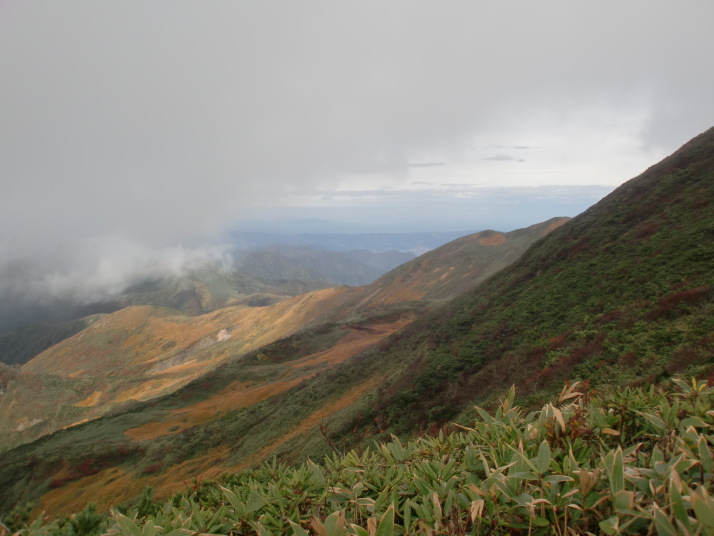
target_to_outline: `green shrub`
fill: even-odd
[[[272,461],[252,471],[222,477],[221,483],[194,480],[194,484],[161,506],[147,489],[137,507],[127,511],[114,510],[105,516],[97,513],[91,505],[63,526],[61,522],[36,523],[20,532],[24,535],[57,534],[63,529],[75,534],[93,534],[105,527],[109,535],[148,536],[157,532],[181,534],[198,533],[227,534],[332,534],[336,535],[437,534],[709,534],[714,532],[714,411],[714,390],[706,382],[674,380],[666,391],[654,387],[625,389],[601,394],[589,392],[587,384],[566,385],[556,400],[531,413],[514,405],[516,389],[512,389],[493,413],[476,407],[479,418],[469,426],[458,426],[459,431],[402,443],[398,438],[362,451],[328,456],[320,466],[310,461],[294,467]]]

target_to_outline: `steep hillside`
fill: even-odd
[[[74,426],[5,454],[8,462],[0,468],[1,481],[12,482],[1,500],[40,496],[53,481],[52,512],[62,508],[63,501],[87,475],[108,467],[120,468],[128,475],[142,474],[156,464],[174,468],[156,477],[168,487],[184,480],[208,463],[217,470],[258,460],[311,434],[318,424],[346,410],[381,384],[379,371],[352,365],[344,369],[341,364],[377,354],[388,337],[422,315],[432,296],[442,299],[485,278],[501,251],[507,258],[558,225],[558,219],[515,233],[483,233],[464,239],[455,246],[431,252],[399,269],[398,277],[388,275],[367,287],[328,289],[307,294],[267,307],[248,308],[234,307],[191,318],[147,307],[135,307],[97,318],[92,326],[27,363],[0,400],[6,437],[18,444],[70,423]],[[278,414],[282,415],[279,428],[261,427],[261,423]],[[345,370],[360,374],[344,394]],[[155,400],[160,393],[176,389],[193,378],[200,378],[170,396]],[[290,333],[294,334],[254,351],[249,351]],[[27,471],[27,459],[42,461]],[[409,280],[410,292],[405,302],[404,281]],[[57,409],[47,417],[50,398]],[[109,411],[112,415],[82,424]],[[108,486],[105,497],[114,497],[112,486]]]
[[[709,375],[714,369],[714,128],[683,146],[679,151],[623,186],[581,215],[551,233],[514,263],[474,291],[465,294],[435,314],[410,327],[410,333],[384,353],[385,360],[404,363],[377,399],[373,416],[392,429],[405,431],[448,421],[474,400],[485,402],[502,392],[504,384],[518,383],[522,392],[538,398],[567,379],[586,379],[595,384],[619,384],[658,381],[676,372],[687,371]]]
[[[292,466],[268,462],[253,470],[221,475],[216,481],[195,480],[170,497],[157,497],[146,487],[140,497],[103,513],[87,502],[105,485],[101,478],[91,479],[75,492],[73,515],[30,523],[27,509],[21,508],[4,517],[12,532],[29,536],[41,536],[70,533],[133,534],[188,532],[199,534],[310,534],[338,535],[441,534],[539,535],[566,534],[709,534],[714,528],[712,437],[714,390],[703,381],[677,379],[661,388],[632,389],[594,394],[585,384],[565,386],[559,396],[536,411],[526,412],[514,404],[515,390],[511,389],[493,413],[480,409],[479,416],[455,432],[403,442],[396,438],[361,451],[335,452],[325,458]],[[131,486],[136,481],[118,473],[111,485]]]
[[[190,271],[183,275],[168,275],[138,281],[122,292],[109,298],[105,302],[83,305],[66,300],[44,308],[38,305],[32,316],[28,313],[25,318],[27,325],[0,334],[0,362],[20,365],[57,343],[85,328],[87,324],[85,317],[100,313],[111,313],[126,307],[146,305],[169,308],[188,315],[201,315],[229,305],[266,306],[314,290],[329,287],[327,283],[317,281],[309,282],[284,280],[280,281],[271,281],[214,265],[207,265]],[[47,323],[36,323],[51,311],[45,309],[60,310],[64,312],[48,317]],[[61,322],[54,322],[58,319],[72,319]]]
[[[62,428],[86,421],[134,401],[150,399],[175,390],[190,381],[205,374],[230,357],[240,355],[292,333],[311,323],[325,321],[332,301],[339,297],[340,289],[329,289],[305,294],[269,307],[231,307],[197,317],[178,315],[174,311],[146,306],[126,308],[109,315],[99,315],[86,319],[88,327],[44,351],[21,367],[0,398],[0,448],[4,449]]]
[[[521,229],[505,233],[489,230],[464,236],[426,253],[414,260],[394,269],[371,286],[375,294],[369,298],[370,303],[382,305],[404,301],[426,299],[436,301],[448,300],[468,290],[518,259],[532,243],[567,222],[569,218],[559,217]]]
[[[7,462],[0,470],[2,481],[13,483],[0,498],[5,506],[43,494],[39,508],[55,512],[78,507],[77,499],[86,488],[109,503],[124,500],[148,483],[167,494],[198,473],[206,478],[251,466],[274,455],[289,463],[358,445],[395,433],[406,435],[436,429],[469,410],[473,401],[489,407],[514,383],[526,406],[535,405],[559,389],[564,380],[585,380],[592,388],[610,390],[622,385],[663,381],[678,371],[703,377],[714,375],[714,305],[712,300],[714,248],[714,129],[686,144],[682,149],[533,245],[519,260],[460,297],[419,317],[391,336],[383,336],[390,319],[384,309],[373,308],[372,324],[330,324],[291,336],[227,364],[168,398],[58,433],[7,454]],[[339,352],[342,333],[370,332],[380,342],[359,349],[359,353]],[[240,382],[248,378],[254,402],[245,405]],[[301,377],[299,362],[315,364],[314,375]]]

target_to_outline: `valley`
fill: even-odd
[[[80,507],[89,496],[103,508],[130,499],[149,484],[162,496],[183,489],[193,478],[208,479],[250,468],[273,457],[287,465],[367,447],[377,441],[449,432],[453,422],[471,422],[475,417],[473,404],[493,408],[513,384],[524,408],[537,407],[560,391],[564,382],[580,381],[606,396],[624,386],[660,385],[681,374],[705,378],[714,376],[714,282],[711,269],[714,258],[714,132],[712,128],[572,220],[558,218],[512,233],[485,231],[458,239],[391,270],[370,285],[315,290],[263,306],[233,305],[195,316],[152,306],[133,306],[88,320],[88,326],[42,352],[18,369],[2,368],[4,391],[0,403],[6,437],[14,438],[2,454],[0,510],[32,501],[35,514],[57,515]],[[49,399],[64,400],[65,409],[50,416]]]

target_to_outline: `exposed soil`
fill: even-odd
[[[327,350],[290,362],[286,368],[290,375],[288,379],[255,385],[238,381],[231,384],[218,393],[199,403],[174,411],[166,421],[154,422],[126,431],[125,435],[135,441],[154,439],[170,433],[177,433],[185,429],[210,421],[219,416],[221,412],[243,408],[260,402],[294,387],[303,381],[315,375],[319,369],[334,366],[357,354],[408,324],[410,320],[402,319],[396,322],[371,326],[369,331],[355,329],[335,346]]]
[[[169,433],[177,433],[184,429],[192,427],[209,421],[218,416],[218,412],[238,409],[252,405],[283,392],[295,386],[309,376],[301,376],[287,381],[278,381],[249,388],[244,382],[234,382],[219,393],[199,403],[183,408],[172,413],[168,420],[161,422],[148,423],[142,426],[125,431],[125,435],[134,441],[140,441],[158,438]],[[169,430],[177,426],[175,430]]]
[[[91,407],[97,404],[101,397],[101,391],[94,391],[92,394],[83,400],[74,404],[77,407]]]
[[[267,445],[255,454],[237,466],[229,469],[239,471],[260,463],[269,457],[272,452],[285,443],[300,435],[305,434],[312,429],[316,427],[326,418],[342,410],[352,404],[368,391],[378,386],[382,379],[380,376],[375,376],[352,388],[344,395],[331,403],[327,406],[315,412],[301,422],[294,428]]]
[[[146,486],[152,486],[157,497],[164,497],[188,487],[195,474],[208,478],[213,478],[225,471],[220,462],[229,455],[229,447],[220,447],[211,450],[204,455],[171,467],[160,474],[153,476],[138,476],[133,472],[129,472],[117,467],[105,469],[93,475],[71,482],[60,488],[51,490],[42,497],[38,505],[32,512],[33,518],[43,513],[50,516],[72,511],[79,512],[89,503],[96,503],[99,510],[106,510],[110,507],[138,496]],[[67,468],[62,468],[52,479],[61,479],[68,474]]]
[[[496,246],[505,243],[507,239],[506,236],[500,233],[494,233],[487,236],[483,237],[479,239],[479,244],[482,246]]]

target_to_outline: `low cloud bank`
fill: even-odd
[[[59,322],[98,312],[107,312],[116,308],[114,298],[132,284],[151,278],[184,275],[194,269],[209,265],[229,270],[232,262],[228,244],[202,247],[175,246],[155,248],[115,237],[101,241],[94,240],[67,244],[65,248],[51,250],[25,258],[17,258],[0,264],[0,333],[34,323]]]

